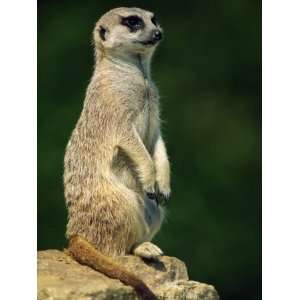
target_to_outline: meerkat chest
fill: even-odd
[[[154,132],[154,128],[157,126],[158,114],[158,94],[155,87],[152,83],[145,80],[145,85],[142,102],[143,103],[135,121],[135,126],[139,134],[146,146],[148,145]]]

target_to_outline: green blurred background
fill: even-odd
[[[93,52],[91,44],[91,33],[98,18],[109,9],[120,6],[136,6],[155,11],[165,31],[165,38],[156,53],[153,63],[153,77],[160,90],[164,123],[163,129],[172,166],[172,197],[170,202],[168,220],[155,240],[167,255],[178,257],[187,263],[191,279],[214,284],[223,300],[249,300],[260,299],[261,282],[261,5],[259,1],[242,0],[236,1],[53,1],[38,1],[38,249],[63,248],[66,243],[64,235],[67,214],[64,204],[62,178],[64,149],[81,111],[86,87],[92,74],[93,64]]]

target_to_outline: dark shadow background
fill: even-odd
[[[38,245],[38,249],[65,247],[64,231],[67,217],[64,202],[62,181],[64,148],[79,116],[87,85],[92,74],[93,52],[91,45],[91,34],[95,22],[106,10],[119,6],[139,6],[156,12],[165,32],[165,39],[156,53],[153,64],[153,77],[160,89],[163,112],[162,117],[166,122],[163,129],[172,166],[172,197],[170,202],[168,220],[155,240],[167,255],[178,257],[187,263],[191,279],[214,284],[223,300],[249,300],[260,299],[261,209],[261,6],[259,1],[242,0],[236,1],[99,1],[51,1],[38,1]]]

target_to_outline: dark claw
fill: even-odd
[[[169,195],[164,194],[159,192],[158,194],[156,193],[148,192],[146,193],[148,198],[155,201],[158,207],[158,205],[160,205],[165,206],[167,203],[169,199]]]
[[[167,203],[169,199],[169,196],[166,195],[162,193],[159,193],[158,195],[159,203],[163,206],[165,206]]]
[[[149,192],[148,194],[147,192],[147,197],[150,199],[155,201],[157,205],[159,204],[158,197],[156,193],[153,193]]]
[[[157,197],[156,193],[147,192],[147,196],[148,198],[153,200],[157,198]]]

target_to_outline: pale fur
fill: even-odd
[[[151,79],[150,70],[150,62],[155,46],[149,47],[133,44],[135,38],[146,38],[155,27],[151,22],[152,13],[136,8],[119,8],[108,12],[97,22],[94,32],[95,60],[94,72],[87,90],[82,112],[66,148],[64,163],[64,182],[66,203],[68,211],[67,238],[78,234],[95,246],[101,252],[110,256],[123,255],[132,252],[139,255],[143,242],[151,241],[161,226],[164,216],[164,208],[153,200],[147,197],[147,193],[157,191],[168,197],[170,190],[170,169],[165,146],[160,131],[158,92]],[[125,16],[133,13],[142,17],[146,25],[141,33],[130,34],[124,26],[119,25],[120,15]],[[99,36],[99,25],[107,29],[105,42]],[[154,252],[159,250],[153,248]]]

